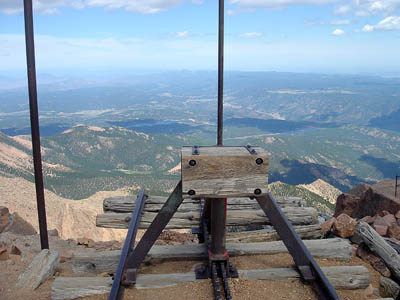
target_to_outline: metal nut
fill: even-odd
[[[260,165],[263,164],[263,159],[261,158],[257,158],[256,160],[256,164]]]

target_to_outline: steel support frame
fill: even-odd
[[[316,262],[306,247],[301,239],[297,234],[286,216],[269,192],[265,197],[255,197],[262,209],[270,220],[275,229],[290,253],[303,280],[312,284],[317,291],[321,299],[326,300],[333,300],[340,299],[337,293]]]
[[[108,300],[119,300],[123,298],[125,287],[121,283],[124,278],[124,269],[127,257],[133,250],[135,245],[135,241],[137,233],[142,216],[144,206],[147,196],[145,193],[144,187],[140,192],[137,198],[136,203],[132,217],[130,223],[128,231],[123,248],[121,254],[119,264],[116,272],[114,276],[114,280]]]

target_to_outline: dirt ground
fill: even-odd
[[[23,250],[23,256],[11,255],[8,261],[0,261],[0,300],[35,299],[51,299],[51,284],[56,276],[70,277],[78,275],[72,274],[71,267],[68,263],[64,263],[54,277],[43,284],[36,291],[15,290],[14,287],[19,274],[23,272],[33,258],[40,249],[33,251],[20,243],[36,244],[32,241],[23,241],[16,239],[15,243],[19,244]],[[278,299],[311,300],[317,299],[311,287],[303,284],[300,280],[294,280],[290,282],[281,282],[261,280],[254,281],[238,279],[229,279],[233,299]],[[160,300],[177,299],[213,299],[213,290],[209,280],[202,280],[191,283],[183,283],[172,287],[156,289],[126,289],[124,299],[156,299]],[[276,255],[264,255],[233,257],[230,261],[239,269],[261,269],[293,266],[293,260],[289,254],[278,254]],[[202,264],[197,261],[173,261],[159,263],[141,268],[140,273],[167,273],[190,272]],[[321,259],[317,260],[320,266],[351,265],[364,265],[370,270],[372,287],[379,288],[380,275],[367,264],[358,258],[354,256],[350,263]],[[380,296],[365,296],[362,291],[337,291],[343,300],[376,299]],[[51,247],[58,251],[79,247],[65,241],[53,239]],[[80,299],[93,300],[107,299],[108,295],[97,295]],[[34,235],[29,239],[35,239]]]

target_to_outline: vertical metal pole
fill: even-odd
[[[219,0],[219,24],[218,57],[218,115],[217,138],[217,145],[222,147],[223,143],[223,83],[224,61],[224,0]]]
[[[227,199],[225,198],[206,200],[211,201],[211,244],[210,251],[215,260],[222,260],[227,259],[227,253],[225,247],[226,217]],[[224,60],[223,58],[224,54],[224,0],[219,0],[219,18],[218,63],[218,116],[217,139],[217,146],[223,146],[223,74],[224,68],[223,64]]]
[[[34,42],[33,19],[33,13],[32,0],[24,0],[25,37],[26,41],[27,70],[28,78],[29,101],[30,107],[31,132],[32,136],[32,144],[34,168],[36,190],[37,204],[39,223],[41,246],[42,249],[49,249],[47,227],[45,206],[44,191],[42,168],[42,163],[40,145],[39,121],[38,112],[37,96],[36,75],[35,61]]]

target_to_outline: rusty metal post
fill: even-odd
[[[210,249],[211,255],[214,260],[226,260],[228,257],[226,250],[225,244],[226,236],[226,218],[227,198],[219,198],[217,199],[212,199],[211,202],[211,237],[212,235]]]
[[[38,112],[37,95],[36,73],[35,62],[34,40],[33,19],[33,13],[32,0],[24,0],[25,37],[26,43],[27,70],[28,80],[29,99],[30,109],[31,132],[32,136],[32,145],[34,168],[36,192],[37,204],[39,223],[41,246],[42,249],[49,249],[47,226],[46,217],[43,180],[42,167],[42,162],[40,146],[40,137]]]
[[[219,0],[219,24],[218,57],[218,115],[217,138],[217,145],[222,147],[223,143],[223,83],[224,61],[224,0]]]

